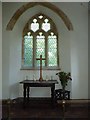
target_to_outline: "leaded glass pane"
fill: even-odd
[[[34,19],[32,24],[31,22],[31,29],[34,33],[35,32],[39,29],[39,23],[37,23],[37,19]]]
[[[47,22],[50,20],[46,19],[45,18],[43,25],[42,23],[42,28],[46,33],[49,29],[50,31],[50,23]]]
[[[42,55],[42,58],[45,58],[45,37],[46,36],[42,35],[42,33],[38,33],[40,34],[36,37],[36,58],[40,58],[40,55]],[[37,60],[37,66],[40,66],[40,61]],[[45,66],[45,61],[46,60],[42,61],[42,66]]]
[[[40,60],[37,60],[37,66],[40,66]],[[42,60],[42,66],[45,66],[45,60]]]
[[[48,65],[51,66],[57,66],[57,40],[55,35],[52,35],[48,37]]]
[[[50,38],[48,42],[49,48],[53,49],[57,48],[57,40],[52,38]]]
[[[48,60],[49,58],[48,65],[51,66],[57,66],[57,49],[49,49],[48,54]]]
[[[29,33],[28,35],[24,37],[24,65],[27,66],[32,66],[32,63],[33,59],[32,61],[33,57],[33,38],[32,35],[31,37]]]
[[[44,17],[41,15],[38,17],[41,19]]]

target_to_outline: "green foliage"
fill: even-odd
[[[63,71],[59,72],[55,74],[58,75],[60,82],[61,80],[61,85],[64,87],[66,87],[69,80],[72,80],[70,72],[67,73]]]

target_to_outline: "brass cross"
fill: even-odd
[[[40,55],[40,58],[36,58],[36,60],[40,60],[40,76],[39,80],[42,81],[43,80],[42,75],[42,60],[45,60],[45,58],[42,58],[42,55]]]

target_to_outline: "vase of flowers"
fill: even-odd
[[[65,87],[66,87],[69,80],[72,80],[71,75],[71,73],[69,72],[67,73],[63,71],[61,71],[55,74],[58,75],[59,79],[60,80],[63,92],[63,98],[65,98],[64,94],[65,96]]]

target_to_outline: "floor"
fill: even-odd
[[[52,103],[49,98],[34,98],[30,99],[29,103],[27,103],[25,109],[23,106],[23,99],[21,98],[17,98],[17,99],[3,103],[2,111],[3,117],[2,117],[3,119],[1,120],[89,120],[89,116],[90,112],[89,103],[87,102],[78,101],[74,100],[65,101],[65,103],[62,103],[62,101],[57,101],[57,103],[53,104]]]

